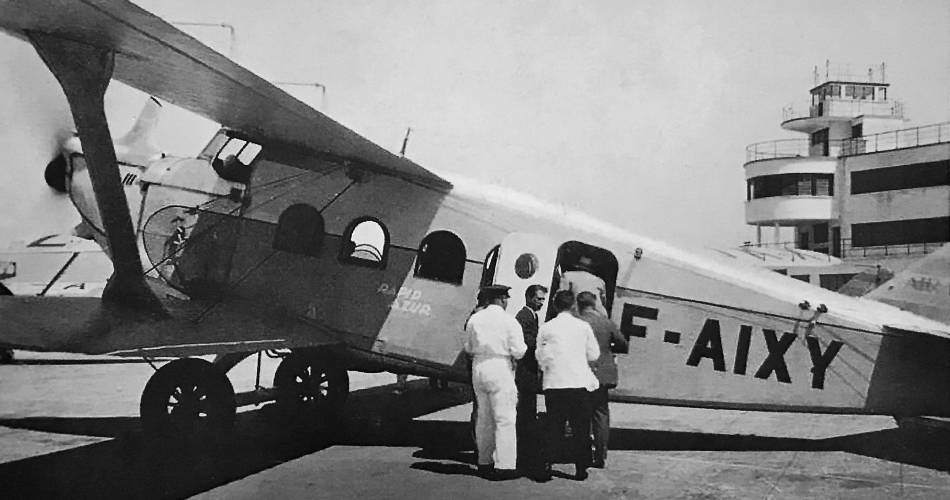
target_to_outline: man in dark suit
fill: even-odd
[[[528,287],[525,293],[525,306],[514,316],[521,325],[527,350],[526,354],[518,363],[516,370],[516,385],[518,389],[518,400],[516,425],[518,445],[518,468],[524,473],[531,473],[534,466],[539,466],[536,423],[537,415],[537,397],[540,387],[535,351],[539,322],[538,313],[546,301],[548,289],[544,286],[535,284]]]
[[[628,343],[615,324],[598,310],[598,299],[592,292],[582,292],[576,296],[580,318],[589,323],[594,332],[600,351],[600,357],[591,366],[600,384],[598,389],[591,394],[593,443],[594,447],[592,466],[596,468],[605,468],[610,424],[608,401],[608,390],[617,386],[618,380],[618,371],[614,358],[614,353],[628,353]]]

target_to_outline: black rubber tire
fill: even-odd
[[[189,440],[195,438],[224,435],[233,428],[236,412],[236,405],[233,387],[226,375],[209,362],[195,358],[182,358],[166,364],[153,374],[146,385],[141,398],[140,407],[141,422],[146,435],[153,438]]]
[[[320,352],[293,352],[282,360],[275,373],[274,386],[277,392],[276,400],[278,412],[283,420],[307,425],[333,423],[342,415],[344,405],[349,393],[349,380],[347,371],[333,362],[332,358]]]

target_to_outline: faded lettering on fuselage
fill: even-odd
[[[422,300],[423,296],[422,290],[414,289],[409,287],[401,286],[397,288],[386,283],[381,283],[378,287],[376,292],[380,294],[394,297],[389,307],[393,310],[406,312],[417,315],[427,317],[431,316],[432,309],[430,304]]]

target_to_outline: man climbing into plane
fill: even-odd
[[[515,362],[524,356],[527,349],[520,324],[505,311],[509,295],[509,287],[501,285],[491,285],[483,288],[488,306],[471,316],[466,327],[467,336],[465,350],[472,358],[472,383],[478,409],[476,421],[476,435],[479,473],[486,477],[499,480],[518,478],[516,467],[517,453],[516,420],[517,390],[515,382]]]
[[[617,386],[618,380],[618,370],[613,354],[628,352],[628,343],[614,323],[608,318],[598,312],[596,306],[598,299],[591,292],[581,292],[577,297],[579,317],[591,326],[600,349],[600,357],[590,364],[599,382],[599,388],[591,394],[593,447],[594,448],[592,464],[594,468],[605,468],[610,424],[608,401],[608,390]]]
[[[598,299],[597,310],[605,316],[607,316],[607,312],[605,307],[606,299],[606,286],[604,280],[595,274],[593,266],[593,262],[592,258],[586,255],[581,255],[571,270],[565,271],[560,278],[559,290],[564,290],[572,292],[575,296],[582,292],[592,292]]]

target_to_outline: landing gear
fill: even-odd
[[[208,362],[198,358],[182,358],[164,365],[154,373],[145,386],[140,403],[140,412],[143,429],[148,436],[181,439],[224,434],[233,427],[236,410],[234,390],[225,373]]]
[[[341,415],[349,389],[349,381],[347,371],[338,365],[326,354],[314,352],[293,352],[282,360],[275,373],[274,384],[277,393],[276,400],[278,411],[283,419],[307,425],[318,423],[334,423]]]

